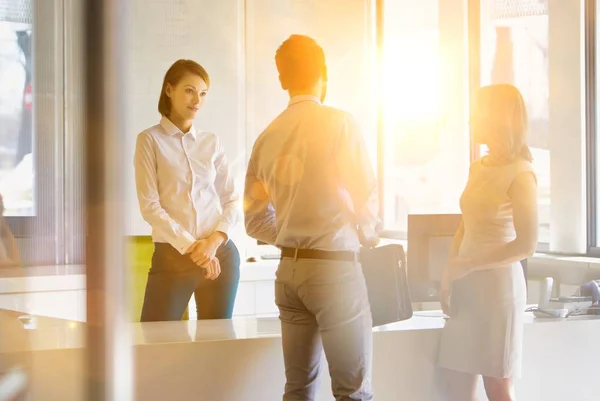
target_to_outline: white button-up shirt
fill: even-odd
[[[224,151],[217,136],[213,133],[197,132],[193,126],[189,132],[184,134],[167,118],[163,117],[158,124],[138,134],[134,160],[137,194],[142,216],[152,226],[152,237],[154,242],[169,243],[182,254],[198,239],[206,238],[217,230],[227,235],[231,227],[238,222],[240,216],[236,204],[239,199]]]
[[[378,204],[377,183],[361,133],[355,120],[350,114],[334,108],[325,106],[314,96],[299,96],[291,99],[287,109],[271,123],[255,142],[247,171],[244,199],[245,220],[247,233],[258,240],[281,247],[303,248],[334,251],[345,250],[356,251],[361,247],[356,227],[360,226],[367,237],[374,235],[378,224]]]

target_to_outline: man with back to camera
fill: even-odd
[[[320,358],[324,349],[329,366],[335,400],[372,400],[371,377],[372,355],[372,320],[365,282],[357,255],[361,245],[372,246],[377,245],[378,209],[377,184],[358,125],[349,113],[322,105],[327,88],[327,71],[323,49],[308,36],[292,35],[277,50],[275,59],[282,88],[290,94],[289,106],[261,134],[254,145],[247,171],[244,199],[245,220],[247,233],[256,239],[281,248],[281,259],[276,275],[275,296],[280,315],[286,382],[283,400],[314,401],[319,386]]]

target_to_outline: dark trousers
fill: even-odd
[[[221,245],[216,252],[216,256],[220,262],[221,274],[215,281],[204,278],[205,270],[194,264],[189,255],[182,255],[168,243],[156,243],[151,266],[148,277],[141,317],[141,322],[156,321],[170,321],[181,320],[193,292],[197,307],[197,319],[231,319],[240,276],[240,257],[238,249],[230,239],[226,244]]]

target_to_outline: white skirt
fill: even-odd
[[[465,373],[501,378],[519,378],[521,373],[524,310],[526,305],[526,283],[521,264],[517,263],[512,265],[474,272],[453,283],[450,302],[450,317],[443,328],[438,353],[438,366],[448,369]]]

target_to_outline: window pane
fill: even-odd
[[[530,128],[528,140],[534,159],[533,164],[538,180],[539,228],[539,242],[550,243],[550,161],[549,138],[549,91],[548,36],[549,32],[548,17],[548,0],[522,0],[518,1],[492,0],[485,0],[480,3],[482,7],[481,28],[481,85],[508,83],[517,87],[523,95],[526,103]]]
[[[384,61],[384,136],[385,145],[384,164],[384,225],[386,229],[406,234],[408,214],[459,213],[458,201],[467,178],[469,157],[469,137],[466,123],[467,99],[467,63],[464,2],[449,0],[404,0],[385,2]]]
[[[64,34],[62,17],[58,10],[63,10],[63,0],[34,1],[30,0],[0,1],[0,96],[0,191],[6,203],[6,220],[14,234],[23,266],[64,262],[63,244],[62,240],[69,224],[65,222],[64,213],[64,119],[65,107],[64,101],[65,89],[62,39]]]
[[[4,216],[35,216],[34,195],[34,169],[32,116],[33,112],[32,73],[33,68],[32,57],[32,13],[30,1],[13,1],[6,7],[0,8],[0,193],[3,197],[5,206]]]

